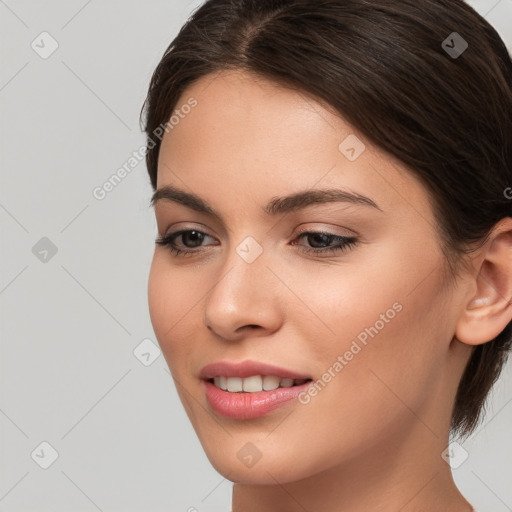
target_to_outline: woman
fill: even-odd
[[[458,445],[449,445],[451,435],[468,436],[479,424],[486,399],[507,358],[512,332],[512,207],[510,189],[512,182],[512,64],[505,46],[493,28],[462,0],[326,0],[209,0],[194,13],[165,52],[152,77],[144,109],[148,148],[146,156],[159,232],[147,288],[151,321],[183,404],[209,460],[217,471],[233,482],[233,512],[358,511],[473,511],[452,480],[451,466],[465,457]]]

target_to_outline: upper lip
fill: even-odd
[[[221,361],[209,364],[202,368],[200,375],[200,379],[209,379],[220,376],[227,377],[235,377],[244,378],[259,375],[263,376],[268,375],[284,378],[299,379],[310,379],[310,376],[288,369],[255,361],[248,360],[236,363],[225,361]]]

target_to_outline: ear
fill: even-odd
[[[503,330],[512,319],[512,218],[507,217],[495,225],[487,241],[479,251],[479,255],[476,261],[480,262],[478,271],[473,279],[473,288],[476,284],[476,291],[465,305],[457,324],[455,338],[468,345],[479,345],[492,340]]]

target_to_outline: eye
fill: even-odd
[[[359,240],[355,237],[348,237],[326,232],[307,231],[300,234],[295,240],[306,239],[312,243],[313,247],[295,243],[295,241],[290,244],[294,246],[299,245],[301,251],[318,255],[328,255],[347,250],[356,245]],[[201,247],[205,238],[213,238],[203,232],[189,229],[190,230],[182,230],[162,236],[156,239],[155,243],[162,246],[166,246],[171,253],[177,256],[185,256],[200,252],[197,248]],[[176,240],[181,237],[184,250],[176,245]],[[335,241],[335,245],[330,244]]]
[[[313,247],[304,246],[299,244],[293,243],[290,245],[300,245],[302,251],[315,254],[332,254],[338,252],[347,250],[356,245],[359,240],[355,237],[348,237],[326,232],[307,231],[300,234],[296,239],[306,239],[310,242],[312,242]],[[332,241],[337,242],[336,245],[329,245]]]
[[[177,256],[180,255],[187,255],[199,252],[190,248],[201,247],[201,243],[206,237],[213,238],[205,233],[197,230],[188,230],[182,230],[162,236],[156,239],[155,243],[159,245],[168,247],[169,251]],[[181,236],[182,241],[185,246],[185,249],[181,249],[176,246],[175,240]]]

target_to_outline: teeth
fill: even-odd
[[[257,392],[273,390],[282,387],[292,387],[294,384],[299,385],[307,382],[307,379],[302,379],[280,378],[276,376],[261,376],[258,375],[245,378],[218,376],[213,379],[216,386],[226,391],[233,392]]]
[[[230,392],[241,392],[243,389],[243,382],[242,378],[238,378],[234,377],[236,378],[228,378],[227,381],[227,390]]]
[[[243,391],[248,392],[255,392],[262,391],[263,387],[263,380],[261,376],[250,376],[252,377],[244,378],[243,381]]]
[[[263,390],[273,390],[278,388],[280,384],[280,378],[275,376],[264,376],[263,381]]]
[[[282,387],[292,387],[294,382],[293,379],[287,378],[285,378],[281,380],[280,385]]]

